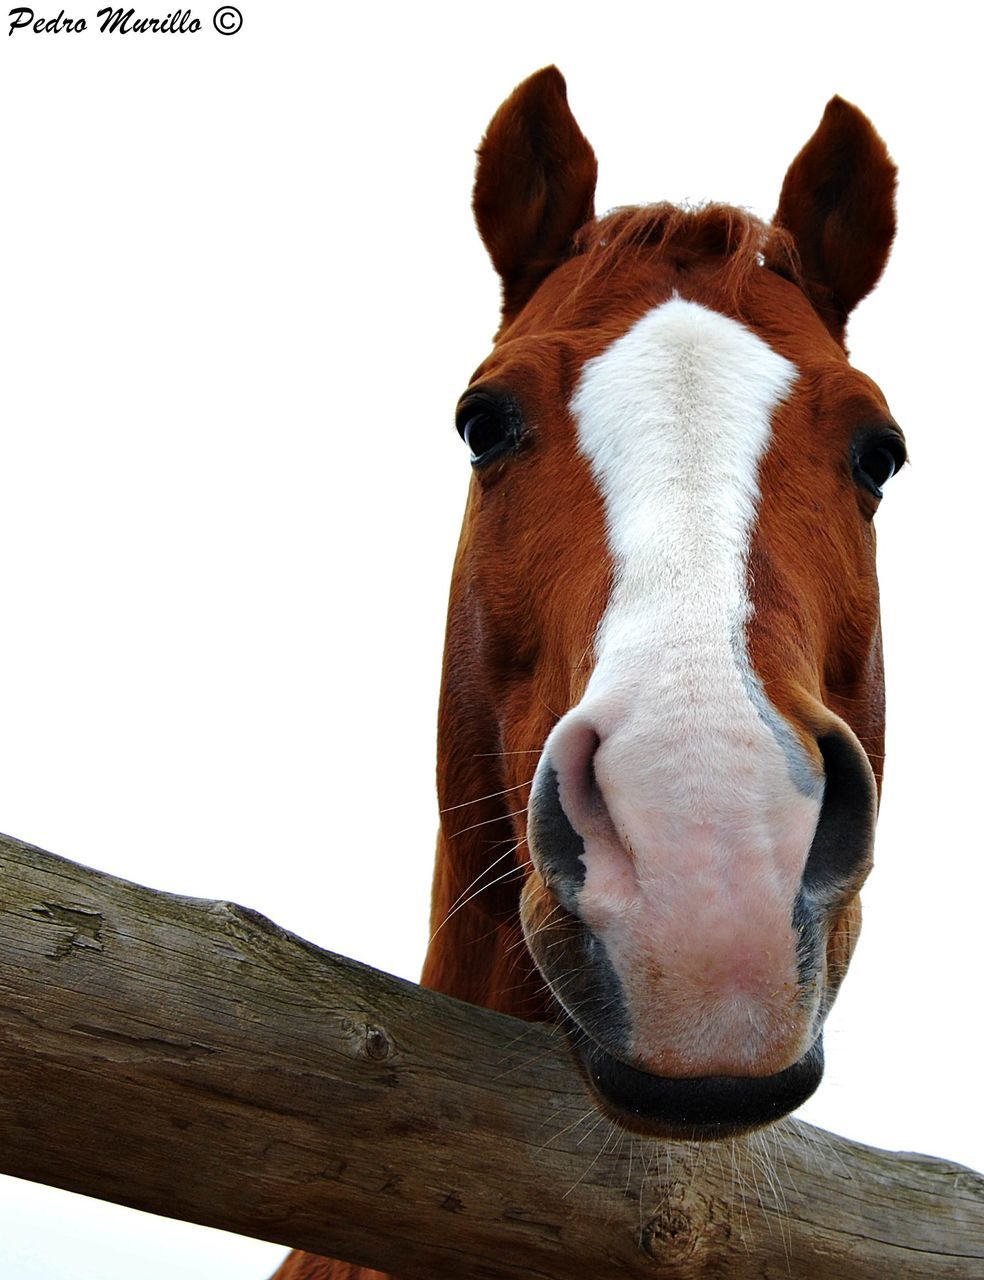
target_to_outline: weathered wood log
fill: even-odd
[[[790,1121],[757,1139],[710,1147],[633,1140],[598,1117],[558,1033],[439,996],[312,946],[243,907],[152,892],[0,836],[0,1171],[150,1211],[362,1263],[407,1277],[508,1278],[708,1277],[867,1280],[984,1276],[984,1178],[940,1159],[880,1152]]]

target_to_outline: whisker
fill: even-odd
[[[455,915],[465,906],[481,893],[512,876],[524,874],[524,868],[520,867],[511,868],[492,881],[478,889],[457,905],[448,914],[431,936],[430,945],[440,932],[450,920]]]
[[[532,778],[524,782],[520,783],[510,787],[503,788],[502,790],[485,795],[472,800],[449,806],[438,811],[442,814],[483,802],[522,788],[532,784]]]
[[[482,870],[457,897],[449,909],[448,916],[453,912],[461,901],[478,882],[496,866],[516,851],[519,845],[513,845]]]
[[[537,1149],[536,1154],[540,1154],[554,1141],[580,1126],[590,1116],[596,1113],[596,1108],[592,1105],[589,1109],[582,1114],[580,1118],[568,1125],[557,1133],[551,1136],[542,1146]]]
[[[465,833],[493,823],[505,820],[515,816],[519,816],[527,812],[528,806],[524,806],[523,808],[509,813],[496,815],[493,817],[470,825],[449,834],[448,839],[453,839]]]
[[[566,1199],[584,1180],[607,1149],[613,1133],[618,1132],[617,1127],[609,1120],[609,1131],[604,1143],[590,1163],[577,1180],[562,1197]],[[590,1136],[597,1127],[597,1123],[586,1136]],[[602,1115],[599,1122],[607,1118]]]

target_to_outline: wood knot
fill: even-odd
[[[370,1024],[365,1025],[364,1051],[367,1058],[378,1061],[387,1059],[395,1053],[395,1047],[388,1034],[383,1028]]]
[[[665,1267],[678,1267],[692,1259],[707,1243],[709,1207],[699,1195],[690,1193],[686,1197],[678,1195],[655,1211],[643,1230],[640,1242],[643,1252]],[[691,1274],[688,1267],[679,1274]]]
[[[688,1256],[692,1253],[696,1243],[696,1236],[690,1218],[680,1210],[668,1208],[649,1221],[644,1229],[642,1240],[642,1250],[657,1261],[664,1262]]]

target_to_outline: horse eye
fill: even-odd
[[[867,441],[860,445],[855,451],[854,468],[855,478],[878,498],[882,498],[882,488],[904,464],[906,460],[905,446],[901,438],[893,433],[890,437],[883,435]]]
[[[508,429],[505,424],[488,413],[480,412],[468,418],[464,425],[461,433],[471,452],[472,461],[476,462],[504,443],[508,435]]]
[[[520,431],[520,422],[518,411],[511,401],[497,399],[486,394],[469,396],[460,406],[457,415],[457,429],[470,450],[472,465],[480,466],[503,454],[518,442]]]

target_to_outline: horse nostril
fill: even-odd
[[[565,908],[576,915],[575,899],[584,884],[587,871],[585,841],[607,831],[610,826],[604,799],[595,777],[594,760],[602,739],[589,718],[574,714],[562,720],[547,743],[537,771],[529,807],[529,842],[534,864]]]
[[[833,730],[817,738],[825,769],[825,785],[821,810],[803,874],[804,887],[817,892],[855,893],[870,870],[877,804],[876,786],[870,764],[859,743],[847,732]]]
[[[569,717],[558,726],[549,742],[545,760],[553,767],[564,808],[570,820],[583,830],[583,820],[601,804],[595,776],[594,761],[601,739],[593,724],[576,717]]]
[[[562,721],[549,739],[542,756],[530,800],[528,828],[530,853],[534,864],[563,907],[572,914],[581,917],[585,888],[595,907],[604,912],[607,899],[625,901],[636,894],[635,874],[629,853],[616,832],[603,789],[595,774],[595,763],[603,738],[588,718],[576,714]]]
[[[545,755],[541,761],[531,796],[528,813],[529,844],[534,863],[549,888],[567,911],[576,914],[576,897],[584,882],[586,868],[584,860],[584,841],[572,825],[561,802],[558,774],[550,758]]]

